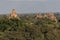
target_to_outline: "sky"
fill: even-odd
[[[60,0],[0,0],[0,14],[9,13],[11,13],[11,10],[14,9],[18,12],[16,13],[34,13],[47,12],[60,12]]]

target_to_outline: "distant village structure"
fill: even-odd
[[[18,15],[16,14],[16,10],[14,9],[12,9],[12,11],[10,15],[9,19],[14,18],[19,19]]]
[[[36,18],[47,18],[53,21],[57,22],[57,18],[55,17],[54,13],[49,13],[42,15],[43,14],[38,14],[37,13]]]

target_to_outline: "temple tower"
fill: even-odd
[[[53,14],[55,13],[49,13],[48,16],[49,19],[53,21],[57,22],[57,19],[55,15]]]
[[[12,9],[12,11],[10,15],[9,19],[14,18],[20,19],[19,18],[17,14],[16,15],[16,10],[14,9]]]
[[[37,13],[36,18],[42,18],[44,17],[40,14],[38,14]]]

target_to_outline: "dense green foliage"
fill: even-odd
[[[38,19],[34,18],[34,17],[33,13],[32,15],[25,15],[20,17],[20,20],[13,18],[15,19],[8,19],[6,15],[0,16],[0,40],[60,40],[60,23],[59,22],[57,23],[50,20],[46,18]]]

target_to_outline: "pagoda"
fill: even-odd
[[[12,11],[10,15],[9,19],[14,18],[19,19],[18,15],[16,14],[16,10],[14,9],[12,9]]]

